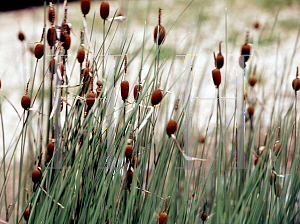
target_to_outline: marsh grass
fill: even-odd
[[[299,125],[291,82],[285,89],[281,87],[290,76],[297,47],[297,36],[293,54],[284,61],[283,71],[275,71],[277,82],[262,81],[268,63],[257,69],[258,82],[249,94],[255,106],[254,118],[245,122],[245,134],[244,167],[239,170],[236,163],[237,141],[236,137],[237,105],[236,79],[241,70],[229,52],[243,43],[236,35],[232,35],[227,20],[227,10],[223,11],[225,28],[223,37],[213,38],[213,48],[217,48],[219,41],[224,40],[223,50],[225,64],[221,71],[222,81],[217,91],[211,79],[211,69],[215,68],[210,54],[200,50],[199,43],[205,44],[208,34],[202,35],[200,31],[207,18],[205,9],[197,16],[195,36],[178,34],[178,43],[172,45],[167,41],[174,39],[174,31],[184,15],[190,11],[193,3],[180,4],[181,12],[170,19],[168,14],[163,12],[163,24],[166,30],[166,42],[159,47],[153,42],[152,32],[156,22],[150,25],[145,21],[140,41],[136,41],[132,29],[134,16],[142,17],[137,2],[133,3],[132,12],[128,7],[124,30],[120,31],[120,25],[115,21],[105,23],[105,32],[101,33],[104,24],[97,13],[86,15],[86,24],[76,24],[73,31],[80,38],[80,27],[84,27],[83,42],[88,53],[94,83],[89,84],[88,91],[95,85],[96,79],[103,82],[102,92],[88,111],[85,101],[75,99],[69,92],[84,99],[87,95],[82,93],[83,86],[75,88],[63,88],[63,93],[69,105],[65,104],[60,114],[60,104],[53,118],[48,119],[56,102],[52,102],[54,86],[57,98],[59,72],[56,70],[54,82],[48,77],[50,72],[47,68],[49,58],[44,57],[33,65],[32,82],[29,92],[33,107],[37,105],[41,114],[31,111],[24,111],[13,139],[6,141],[3,120],[7,118],[2,109],[4,98],[0,95],[0,112],[3,155],[0,165],[3,175],[0,181],[0,195],[1,215],[10,223],[24,223],[23,213],[31,202],[33,206],[27,223],[73,223],[111,223],[158,223],[159,214],[164,210],[168,216],[167,223],[197,223],[202,222],[200,213],[205,209],[208,219],[205,223],[296,223],[300,222],[298,193],[300,188],[299,171]],[[188,163],[182,156],[173,140],[166,133],[166,124],[171,119],[176,120],[178,126],[175,135],[181,147],[190,157],[207,158],[207,162],[192,161]],[[78,84],[80,74],[77,60],[70,49],[68,57],[63,60],[69,79],[65,84]],[[155,108],[143,129],[139,129],[149,110],[151,95],[159,82],[161,89],[172,92],[163,95],[163,99]],[[263,144],[266,134],[267,138],[265,148],[271,150],[261,167],[253,165],[253,151]],[[39,184],[46,190],[50,197],[32,183],[31,172],[37,165],[41,152],[44,152],[41,165],[43,177]],[[128,57],[126,78],[130,85],[128,101],[122,101],[119,85],[124,78],[124,54]],[[281,196],[276,198],[274,186],[270,185],[269,177],[273,166],[278,174],[290,174],[275,181],[283,186]],[[46,146],[50,139],[53,125],[55,125],[56,150],[50,162],[46,163]],[[133,146],[133,156],[140,160],[132,166],[132,160],[126,161],[124,154],[128,140]],[[245,69],[246,85],[258,58],[253,54]],[[277,138],[277,127],[281,130],[279,139],[282,145],[277,157],[272,149]],[[191,119],[191,142],[187,142],[185,135],[187,119]],[[133,87],[140,82],[143,86],[137,100],[133,100]],[[72,37],[73,52],[78,52],[81,40]],[[192,77],[189,103],[186,97],[188,77]],[[145,17],[149,18],[157,9],[148,5]],[[57,56],[60,52],[49,49],[44,40],[45,51]],[[264,85],[271,85],[272,93],[265,93]],[[199,135],[206,135],[204,144],[199,143]],[[12,187],[7,188],[8,178],[13,179]],[[133,172],[131,185],[128,179],[129,170]],[[44,23],[46,28],[46,2],[44,8]],[[29,190],[29,199],[27,203],[25,187]],[[193,56],[181,57],[182,51]],[[246,33],[235,30],[241,38]],[[90,8],[101,6],[94,1]],[[116,17],[117,12],[111,10],[110,16]],[[8,215],[4,211],[11,204]],[[186,112],[190,103],[191,114]],[[265,42],[272,43],[274,39],[270,38]],[[178,110],[174,110],[178,98]],[[281,58],[277,57],[276,67]],[[60,202],[64,209],[55,203]],[[55,24],[61,24],[58,18]],[[21,153],[19,162],[17,153]],[[167,197],[169,201],[164,208]],[[196,65],[201,63],[201,69]],[[12,192],[13,198],[8,197]]]

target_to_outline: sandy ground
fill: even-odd
[[[215,97],[215,90],[211,77],[211,69],[213,69],[213,61],[212,52],[218,50],[218,42],[225,39],[225,14],[227,10],[228,38],[236,38],[236,44],[229,41],[227,67],[222,70],[226,75],[220,89],[223,94],[226,79],[226,95],[221,95],[228,98],[235,97],[236,83],[236,77],[243,72],[237,65],[240,47],[244,43],[246,30],[250,30],[250,38],[256,35],[252,25],[256,19],[262,24],[258,36],[262,32],[268,32],[269,36],[275,40],[267,45],[258,43],[253,52],[258,54],[253,56],[249,63],[257,64],[258,72],[261,77],[259,85],[264,87],[257,90],[257,96],[261,98],[262,88],[266,97],[274,95],[274,89],[269,87],[281,85],[283,91],[288,90],[287,95],[292,97],[291,84],[292,80],[295,76],[296,65],[300,65],[299,45],[295,46],[299,24],[298,14],[299,10],[299,4],[281,8],[278,14],[277,23],[272,33],[272,26],[279,8],[268,9],[243,2],[245,1],[215,1],[209,4],[201,1],[195,1],[179,19],[167,35],[165,47],[170,48],[178,46],[177,54],[193,53],[197,54],[193,69],[193,85],[200,82],[200,78],[204,75],[204,84],[199,91],[193,86],[192,95],[196,103],[196,97],[208,98]],[[28,79],[33,76],[36,61],[30,49],[36,45],[32,44],[40,40],[44,22],[43,6],[16,11],[0,13],[0,78],[2,83],[1,94],[5,95],[17,109],[18,113],[22,116],[23,110],[20,105],[20,98],[24,93]],[[153,27],[157,24],[157,6],[153,3],[140,2],[137,6],[128,33],[129,39],[134,33],[134,42],[129,51],[128,58],[142,45],[145,20],[147,18],[146,31],[146,36],[148,40],[145,47],[147,53],[153,45],[152,38]],[[2,100],[1,104],[3,112],[5,135],[5,151],[9,150],[5,163],[8,164],[13,153],[13,148],[9,146],[19,133],[21,124],[16,113],[6,101]],[[82,21],[79,3],[70,3],[69,7],[68,22],[72,23],[73,31],[72,36],[72,45],[69,56],[69,69],[71,72],[76,56],[76,52],[79,45],[79,38]],[[181,1],[176,5],[173,0],[162,2],[163,13],[162,22],[168,31],[177,17],[187,4]],[[95,13],[95,24],[92,38],[92,42],[97,41],[95,46],[100,47],[102,39],[102,27],[99,15],[99,2],[95,1],[92,4],[92,9],[87,19],[88,29],[90,30],[93,14]],[[207,125],[207,119],[210,115],[212,100],[202,100],[199,105],[202,111],[194,111],[193,118],[200,125],[195,127],[196,133],[203,132]],[[127,79],[131,83],[135,83],[141,58],[137,57],[129,66]],[[40,60],[37,67],[37,75],[33,91],[36,92],[41,81],[42,65],[42,60]],[[115,36],[114,43],[121,43],[121,37],[125,31],[126,23],[122,22]],[[201,24],[199,36],[195,34],[199,10],[203,10],[201,14],[205,20]],[[8,203],[12,203],[12,193],[11,189],[13,178],[11,173],[8,185]],[[232,116],[234,109],[234,104],[228,99],[228,107],[226,111],[228,117]],[[120,7],[119,2],[111,2],[111,16]],[[24,42],[20,42],[16,36],[21,29],[27,38]],[[174,93],[182,90],[181,83],[177,83],[170,91]],[[128,21],[131,16],[130,12],[134,2],[130,2],[128,11],[124,10]],[[274,102],[271,97],[265,106],[266,112],[270,113],[269,108]],[[171,70],[175,80],[178,71],[184,71],[178,66]],[[16,149],[16,161],[20,160],[20,143]],[[197,42],[187,50],[183,47],[188,43],[192,43],[196,37]],[[150,64],[145,64],[142,77],[146,76]],[[114,57],[112,57],[108,71],[113,72]],[[1,131],[0,158],[3,158],[2,133]],[[170,104],[175,102],[176,94],[172,94],[169,98]],[[282,84],[277,81],[283,74],[287,77]],[[62,17],[62,5],[59,6],[58,22]],[[5,208],[1,209],[1,219],[5,219]],[[295,27],[288,27],[289,21],[293,22],[297,21]],[[75,84],[78,80],[75,74],[70,84]],[[146,9],[151,6],[149,15],[145,19]],[[288,61],[288,68],[283,71],[285,59]],[[168,72],[170,61],[165,66],[164,72]],[[78,71],[80,66],[76,63],[73,71]],[[178,56],[174,58],[180,63],[183,59]],[[294,60],[290,63],[295,48],[296,50]],[[2,167],[0,185],[2,186],[3,167]],[[118,25],[114,24],[112,28],[113,33]],[[38,102],[32,107],[38,109]],[[225,44],[223,44],[223,54],[225,54]],[[207,63],[209,69],[203,71]],[[277,44],[277,40],[281,41],[278,49]],[[112,55],[115,50],[112,46],[111,50]],[[45,63],[48,64],[48,56]],[[214,124],[212,120],[211,130]],[[47,140],[43,140],[44,146]],[[32,148],[29,152],[35,152]],[[35,131],[37,126],[32,127]],[[289,105],[290,100],[285,103]]]

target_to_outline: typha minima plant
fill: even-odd
[[[170,196],[167,198],[166,197],[164,208],[162,212],[160,214],[158,218],[159,222],[159,224],[165,224],[167,221],[168,216],[166,212],[167,206],[167,201]]]
[[[31,101],[30,97],[28,95],[28,89],[30,81],[30,78],[27,83],[27,85],[26,89],[25,94],[22,98],[21,101],[21,105],[24,110],[29,110]]]
[[[105,76],[104,71],[104,64],[105,48],[105,21],[109,15],[110,9],[109,3],[107,2],[101,2],[100,9],[100,16],[103,20],[103,42],[102,46],[103,48],[103,53],[102,58],[103,56],[102,65],[102,78],[106,77]]]

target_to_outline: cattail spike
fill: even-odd
[[[29,94],[28,93],[28,90],[30,81],[30,77],[27,83],[27,86],[25,91],[25,95]]]
[[[219,46],[219,52],[221,55],[221,43],[224,41],[220,41]]]
[[[169,197],[170,199],[170,196],[168,196],[165,201],[164,209],[163,212],[165,212],[167,207],[167,201]]]
[[[158,20],[158,24],[161,25],[161,8],[159,8],[159,13]]]
[[[249,38],[249,31],[246,32],[246,37],[245,44],[248,44]]]
[[[55,16],[55,12],[54,5],[51,1],[49,4],[49,15],[48,13],[49,20],[51,24],[51,26],[54,26]]]
[[[215,50],[213,53],[215,65],[215,67],[217,67],[217,63],[215,54]]]

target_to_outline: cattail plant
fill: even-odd
[[[254,113],[254,106],[252,105],[251,104],[248,108],[248,114],[250,118],[252,118]]]
[[[54,26],[52,27],[50,27],[47,32],[47,40],[48,44],[50,47],[51,48],[54,46],[57,38],[56,30]]]
[[[110,7],[108,2],[101,2],[100,9],[100,15],[103,20],[103,57],[102,64],[103,62],[102,67],[102,77],[103,79],[105,75],[104,72],[104,63],[105,47],[105,21],[109,15]]]
[[[89,13],[90,7],[90,0],[81,0],[81,9],[82,13],[84,16],[84,17]]]
[[[253,71],[253,75],[249,78],[249,85],[252,87],[254,87],[257,82],[257,80],[255,76],[256,72],[256,67],[257,69],[256,64]]]
[[[213,81],[217,89],[218,87],[219,89],[219,85],[221,84],[221,74],[220,70],[217,66],[217,60],[215,54],[215,52],[213,52],[214,56],[214,59],[216,68],[213,70],[212,71],[212,75]]]
[[[135,84],[133,93],[134,95],[134,99],[137,101],[139,94],[140,93],[142,89],[142,85],[136,85]]]
[[[20,41],[24,41],[25,40],[25,36],[23,32],[21,31],[20,30],[18,34],[18,38]]]
[[[40,59],[44,54],[44,45],[42,44],[38,44],[35,46],[34,53],[35,57],[38,59]]]
[[[49,2],[48,17],[49,20],[51,24],[51,26],[54,25],[55,17],[55,10],[54,6],[52,2]]]
[[[251,52],[251,48],[249,44],[248,45],[249,33],[248,31],[246,35],[246,40],[244,45],[242,46],[241,51],[241,55],[244,62],[247,62],[249,59]]]
[[[216,61],[216,65],[217,69],[221,69],[223,67],[224,63],[224,58],[221,52],[221,45],[222,41],[220,41],[219,46],[219,53],[217,54]]]
[[[165,29],[161,24],[161,8],[159,8],[158,24],[154,29],[154,42],[158,44],[159,45],[160,45],[164,42],[165,36]]]
[[[85,58],[85,51],[83,47],[82,47],[78,50],[77,59],[79,63],[83,63],[83,62]]]
[[[22,98],[21,101],[21,105],[24,110],[29,110],[30,106],[31,100],[29,96],[27,96],[28,92],[28,90],[30,79],[29,79],[27,83],[27,88],[26,86],[25,94]]]
[[[170,196],[166,198],[164,208],[162,212],[162,214],[161,212],[158,218],[159,222],[159,224],[165,224],[167,221],[168,216],[166,212],[167,205],[167,201],[169,197],[170,199]]]

